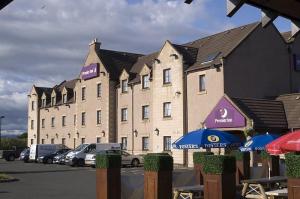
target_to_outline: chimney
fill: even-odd
[[[93,51],[91,50],[95,51],[100,49],[101,43],[100,41],[99,43],[97,38],[95,38],[89,45],[90,51]]]

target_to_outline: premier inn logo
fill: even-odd
[[[207,137],[208,141],[213,143],[221,141],[219,140],[221,139],[217,136],[215,135],[211,135]]]
[[[216,115],[218,116],[215,119],[215,123],[232,123],[233,121],[231,111],[230,111],[226,108],[223,108],[219,109]]]

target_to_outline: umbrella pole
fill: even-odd
[[[271,174],[270,162],[268,160],[268,176],[270,180]]]

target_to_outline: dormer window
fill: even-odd
[[[142,88],[145,89],[150,87],[149,75],[143,75],[142,78]]]
[[[67,94],[63,94],[63,103],[66,104],[67,102]]]
[[[46,107],[46,99],[44,99],[46,98],[42,99],[42,107]]]
[[[122,93],[124,93],[128,92],[128,80],[126,79],[127,80],[123,80],[121,81]]]
[[[55,97],[52,97],[51,100],[51,106],[55,106],[56,104],[56,102]]]

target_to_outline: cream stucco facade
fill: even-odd
[[[266,98],[296,91],[300,81],[299,73],[291,69],[289,46],[296,52],[300,52],[299,41],[295,40],[294,44],[286,43],[274,26],[264,29],[258,24],[252,24],[205,38],[183,45],[172,44],[170,41],[166,41],[158,52],[150,55],[142,55],[101,49],[100,43],[95,41],[90,46],[89,52],[82,69],[96,63],[98,67],[97,75],[92,78],[84,79],[81,74],[74,80],[65,82],[53,88],[33,87],[28,99],[28,144],[37,143],[63,143],[72,148],[84,142],[92,143],[101,142],[115,142],[122,143],[122,147],[129,152],[134,154],[154,152],[166,152],[172,154],[175,163],[192,165],[192,151],[186,152],[172,148],[171,144],[186,133],[197,129],[204,128],[204,120],[224,94],[235,97]],[[216,55],[214,59],[206,60],[212,53]],[[53,97],[57,97],[56,104],[51,104]],[[63,99],[65,94],[69,95],[66,103]],[[55,118],[55,126],[51,126],[52,118]],[[35,110],[31,108],[33,100],[35,104]],[[46,106],[43,106],[43,98],[46,102]],[[34,124],[31,130],[31,123],[32,119]],[[233,37],[229,39],[225,37]]]

